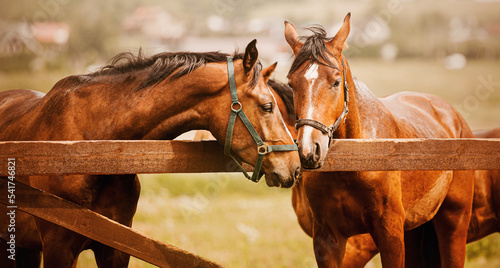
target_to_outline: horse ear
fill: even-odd
[[[268,67],[262,70],[262,75],[265,82],[267,83],[270,77],[274,71],[277,65],[277,62],[275,62],[275,63]]]
[[[256,42],[258,41],[254,38],[247,46],[245,50],[245,52],[243,60],[243,64],[245,72],[246,73],[248,74],[253,68],[258,59],[258,51],[256,47]]]
[[[333,51],[338,51],[342,52],[345,47],[347,47],[346,43],[345,42],[350,32],[350,21],[351,13],[349,12],[344,19],[343,24],[338,32],[333,39],[327,42],[326,43],[328,48]]]
[[[303,44],[300,40],[296,29],[293,24],[287,21],[285,21],[285,39],[292,49],[295,56],[299,53],[301,48],[302,48]]]

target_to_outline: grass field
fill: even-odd
[[[195,253],[228,267],[315,267],[312,245],[312,240],[300,229],[291,205],[291,190],[268,188],[264,182],[256,184],[246,180],[241,174],[206,174],[180,175],[141,175],[142,191],[138,209],[133,227],[138,230],[155,238]],[[439,61],[428,61],[402,60],[390,63],[372,60],[351,60],[350,65],[355,75],[366,83],[380,97],[397,91],[413,91],[428,92],[441,96],[455,105],[465,106],[466,118],[473,129],[499,127],[500,123],[500,62],[478,61],[469,62],[465,68],[460,70],[446,70],[443,63]],[[27,88],[47,92],[55,82],[70,73],[66,72],[55,72],[51,73],[0,73],[0,91],[15,88]],[[468,253],[467,267],[500,267],[500,234],[495,234],[468,246]],[[95,267],[91,251],[82,254],[79,260],[80,267]],[[491,88],[489,95],[477,94],[476,90],[485,81],[489,81]],[[152,267],[140,260],[132,259],[130,267]],[[380,267],[379,259],[375,259],[368,267]],[[284,73],[278,73],[276,77],[283,81]]]
[[[141,175],[141,181],[143,188],[138,210],[133,227],[138,230],[155,238],[172,244],[212,260],[227,267],[316,267],[312,247],[312,240],[300,229],[291,205],[291,190],[268,188],[263,181],[257,184],[249,181],[240,175],[230,174],[218,175],[208,174],[184,175]],[[500,267],[500,234],[495,234],[468,246],[468,258],[466,267]],[[80,259],[81,267],[91,267],[96,266],[91,252],[87,251]],[[155,267],[133,258],[129,267]],[[381,267],[378,255],[367,267]]]

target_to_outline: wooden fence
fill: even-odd
[[[60,141],[26,142],[0,142],[0,163],[6,163],[8,158],[16,158],[16,176],[31,175],[76,174],[125,174],[238,172],[237,168],[230,159],[224,156],[222,147],[216,142],[209,141],[197,142],[173,141]],[[418,170],[500,169],[500,139],[388,139],[386,140],[338,140],[333,143],[322,168],[317,171]],[[65,200],[16,181],[16,208],[22,211],[56,224],[127,253],[152,264],[162,267],[173,267],[182,264],[192,267],[220,267],[220,265],[165,243],[158,241],[96,213]],[[0,189],[6,189],[8,182],[7,177],[1,177],[0,182]],[[10,206],[6,194],[0,194],[0,203]],[[0,167],[0,177],[8,175],[7,165]]]

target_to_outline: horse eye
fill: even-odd
[[[263,111],[267,113],[271,113],[273,111],[273,107],[272,103],[266,103],[268,104],[261,105],[262,112]]]
[[[332,86],[332,89],[334,87],[338,87],[340,85],[340,81],[338,79],[337,82],[336,80]]]

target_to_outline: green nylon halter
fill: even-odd
[[[257,183],[261,179],[260,171],[264,157],[267,154],[273,152],[298,151],[298,148],[296,144],[290,145],[269,145],[262,140],[248,118],[242,110],[242,105],[238,100],[234,75],[234,69],[232,57],[228,57],[227,60],[228,77],[230,88],[232,102],[231,107],[231,112],[228,124],[224,149],[224,154],[231,157],[236,163],[243,173],[245,177]],[[231,153],[231,146],[234,127],[237,115],[241,120],[247,129],[257,145],[258,157],[255,166],[253,174],[251,177],[237,160]]]

